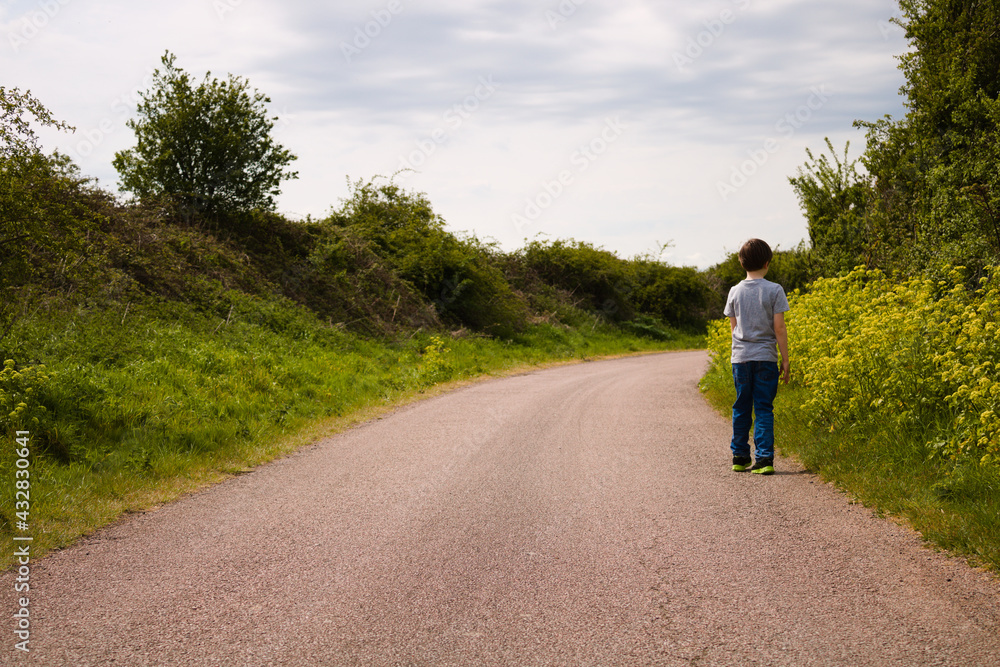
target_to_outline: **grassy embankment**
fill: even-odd
[[[778,452],[791,456],[868,507],[912,526],[933,544],[996,572],[1000,570],[1000,381],[995,380],[1000,351],[997,341],[1000,297],[1000,270],[971,290],[960,270],[943,280],[892,281],[878,272],[856,271],[845,278],[818,280],[807,294],[792,295],[787,317],[793,372],[793,384],[781,388],[775,404]],[[709,348],[715,362],[701,384],[712,404],[728,416],[734,396],[729,362],[729,327],[726,319],[710,324]]]

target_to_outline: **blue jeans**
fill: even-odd
[[[779,371],[777,362],[751,361],[733,364],[733,377],[737,395],[732,414],[733,436],[731,447],[734,457],[750,457],[749,434],[752,420],[754,425],[755,459],[774,458],[773,401],[777,392]]]

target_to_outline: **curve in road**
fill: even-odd
[[[134,515],[36,564],[32,572],[32,653],[0,649],[3,664],[98,665],[993,665],[1000,663],[1000,585],[985,573],[923,547],[918,536],[857,506],[790,460],[779,458],[772,478],[729,471],[729,424],[707,406],[695,385],[708,364],[705,352],[681,352],[587,363],[486,381],[407,407],[145,515]],[[3,573],[3,590],[12,591],[12,572]]]

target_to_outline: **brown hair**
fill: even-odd
[[[738,255],[741,266],[748,272],[758,271],[764,268],[765,265],[770,262],[773,256],[772,250],[767,243],[760,239],[754,238],[745,242],[739,251]]]

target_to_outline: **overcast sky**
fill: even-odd
[[[29,89],[59,117],[77,128],[74,134],[44,133],[45,147],[70,154],[85,173],[110,190],[118,189],[113,154],[135,143],[125,123],[167,49],[177,55],[177,65],[196,77],[240,75],[271,98],[278,141],[297,155],[298,180],[285,182],[277,209],[291,217],[324,217],[350,193],[346,182],[413,168],[394,177],[407,188],[425,193],[453,231],[473,233],[511,250],[536,237],[584,240],[627,257],[652,252],[671,242],[660,258],[673,264],[706,268],[753,235],[790,249],[808,234],[789,180],[806,159],[805,148],[821,151],[828,136],[839,150],[850,140],[852,156],[861,153],[865,137],[851,123],[903,113],[897,56],[908,48],[902,30],[887,20],[900,12],[891,0],[721,0],[657,2],[646,0],[349,0],[328,3],[302,0],[0,0],[0,85]]]

